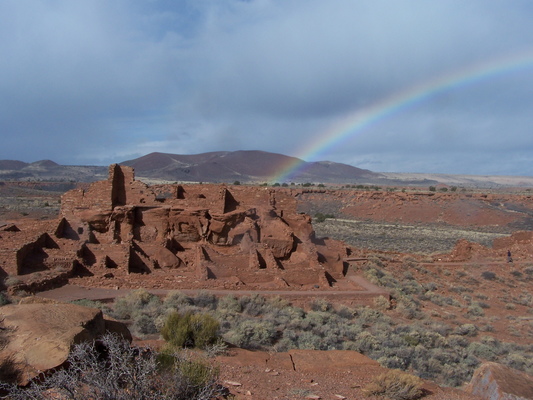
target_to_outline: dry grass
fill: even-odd
[[[452,227],[432,226],[419,226],[363,221],[353,221],[342,219],[328,219],[324,222],[313,224],[317,237],[329,237],[333,239],[341,240],[354,247],[385,251],[392,251],[408,253],[422,253],[445,252],[451,251],[458,240],[463,239],[479,243],[485,246],[491,246],[493,239],[507,235],[501,233],[491,232],[482,232],[478,230],[457,229]]]
[[[423,394],[422,385],[422,379],[399,370],[391,370],[374,378],[370,384],[366,386],[364,390],[368,395],[381,396],[394,400],[411,400],[420,398]]]

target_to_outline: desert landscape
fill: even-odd
[[[164,332],[171,315],[197,315],[215,320],[217,341],[200,346],[193,357],[209,357],[208,365],[215,365],[208,397],[255,399],[415,398],[442,399],[504,398],[506,392],[522,398],[531,398],[533,307],[533,206],[529,187],[511,186],[488,189],[440,184],[435,186],[271,185],[165,183],[149,185],[136,178],[133,167],[115,164],[109,166],[107,179],[94,182],[1,182],[0,266],[3,278],[2,351],[4,376],[33,387],[39,374],[64,364],[72,354],[72,346],[114,332],[138,345],[163,351],[171,340]],[[385,372],[404,370],[410,375],[392,378],[394,383],[422,378],[411,394],[382,393]],[[509,379],[520,383],[509,388]],[[190,341],[177,346],[192,347]]]
[[[533,400],[533,28],[533,2],[485,0],[412,1],[314,0],[120,0],[110,1],[29,0],[0,2],[0,133],[0,400]]]

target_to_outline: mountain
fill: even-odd
[[[377,173],[345,164],[328,161],[306,162],[297,158],[275,153],[249,150],[251,151],[228,151],[212,152],[190,155],[184,155],[154,152],[138,158],[122,162],[120,164],[134,167],[137,178],[154,183],[161,180],[173,182],[197,182],[232,183],[236,181],[243,183],[325,183],[353,184],[393,186],[410,186],[427,187],[441,184],[460,187],[494,188],[503,187],[533,187],[533,177],[521,176],[491,176],[457,175],[426,173]],[[108,179],[108,166],[82,166],[60,165],[50,160],[43,160],[30,163],[14,160],[0,160],[0,181],[39,181],[72,183],[79,182],[91,182]]]
[[[11,160],[0,160],[0,170],[9,170],[16,171],[28,166],[28,163],[22,162],[23,161]]]
[[[103,166],[71,166],[61,165],[49,160],[43,160],[29,163],[13,160],[0,160],[0,180],[9,181],[39,181],[62,182],[90,182],[107,179],[108,173],[108,168]]]
[[[232,152],[214,152],[191,155],[185,155],[161,153],[152,153],[136,159],[122,162],[121,164],[133,167],[137,177],[175,181],[230,182],[236,181],[261,183],[283,180],[298,183],[310,182],[351,183],[379,179],[381,175],[370,171],[344,164],[326,161],[316,162],[306,162],[297,158],[275,153],[260,151],[234,151]],[[292,174],[284,175],[285,170],[295,170]]]

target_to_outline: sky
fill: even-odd
[[[47,159],[66,165],[103,165],[132,159],[154,152],[193,154],[215,151],[259,150],[299,157],[307,161],[330,160],[380,172],[413,172],[488,175],[533,175],[533,3],[529,0],[326,0],[0,0],[0,158],[30,162]]]

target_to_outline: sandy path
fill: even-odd
[[[364,290],[311,290],[307,291],[269,290],[220,290],[198,289],[180,289],[179,291],[189,295],[195,295],[201,292],[212,294],[216,296],[235,295],[247,295],[258,294],[266,296],[279,296],[287,298],[293,298],[302,299],[307,297],[311,298],[316,297],[325,297],[331,299],[355,299],[367,300],[381,295],[388,297],[389,293],[381,288],[369,282],[361,276],[352,275],[346,277]],[[98,301],[113,301],[115,298],[124,296],[134,289],[121,289],[99,288],[85,287],[68,284],[59,288],[37,293],[36,296],[46,298],[67,302],[82,299],[86,299]],[[146,289],[151,293],[162,297],[174,290],[160,289]]]

